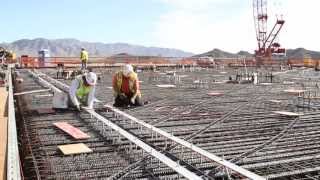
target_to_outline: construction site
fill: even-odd
[[[103,179],[176,180],[180,179],[203,180],[320,180],[320,96],[319,61],[306,56],[303,60],[289,59],[285,57],[286,51],[276,40],[285,22],[282,18],[277,19],[269,33],[266,27],[268,16],[266,10],[266,0],[253,0],[257,45],[254,57],[223,58],[207,57],[168,57],[116,55],[108,57],[89,57],[88,68],[81,68],[80,57],[46,57],[44,52],[38,57],[23,55],[16,59],[9,55],[8,51],[4,51],[1,61],[0,76],[0,144],[0,179],[16,180],[69,179]],[[122,70],[126,64],[132,64],[140,85],[143,106],[114,107],[114,75]],[[97,75],[93,108],[86,107],[76,110],[69,105],[71,88],[76,77],[84,77],[92,71]]]

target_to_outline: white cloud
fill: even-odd
[[[247,50],[252,52],[256,48],[256,44],[252,10],[252,0],[239,1],[227,0],[160,0],[169,6],[170,11],[162,15],[156,23],[153,35],[159,45],[166,47],[173,47],[196,53],[201,53],[215,48],[219,48],[227,51],[236,52],[240,50]],[[302,46],[307,48],[316,50],[320,36],[316,36],[320,29],[317,19],[317,8],[320,7],[320,0],[314,0],[303,1],[296,0],[270,0],[268,5],[269,17],[275,17],[274,11],[284,14],[286,22],[282,32],[280,32],[280,43],[285,47],[294,48]],[[275,18],[269,18],[268,28],[272,28]]]
[[[308,49],[315,50],[319,50],[320,48],[319,44],[320,40],[320,36],[318,35],[320,31],[319,17],[319,13],[318,13],[320,5],[320,0],[308,0],[304,1],[294,0],[285,0],[283,4],[284,8],[284,15],[286,22],[283,31],[281,35],[280,40],[284,46],[289,48],[304,47]]]

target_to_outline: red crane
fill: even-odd
[[[268,18],[267,9],[267,0],[253,0],[253,10],[254,20],[256,32],[256,36],[258,44],[258,47],[256,51],[255,49],[255,56],[257,61],[257,65],[259,65],[263,64],[263,62],[267,61],[271,61],[272,55],[275,54],[285,54],[285,49],[280,47],[280,45],[277,41],[276,43],[275,40],[283,26],[285,22],[282,18],[282,15],[280,19],[277,16],[277,19],[273,27],[269,33],[268,34],[267,23]]]

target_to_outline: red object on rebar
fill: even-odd
[[[66,122],[56,122],[58,123],[53,123],[54,125],[65,132],[73,137],[73,138],[78,139],[86,139],[90,138],[90,136],[80,130],[81,129],[76,128],[68,123]]]

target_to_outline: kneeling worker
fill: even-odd
[[[129,64],[128,64],[123,67],[122,71],[117,72],[113,77],[113,90],[115,99],[114,106],[117,107],[125,107],[129,105],[132,106],[142,106],[143,104],[141,98],[141,94],[139,86],[139,82],[137,74],[133,71],[133,67]]]
[[[76,77],[72,82],[69,91],[70,98],[72,103],[79,111],[81,110],[81,106],[86,106],[91,109],[93,108],[93,104],[95,99],[95,86],[97,81],[97,77],[95,73],[91,72],[90,72],[83,75],[76,76]]]

